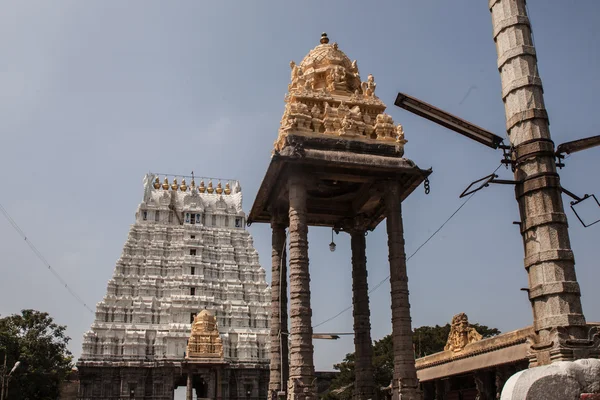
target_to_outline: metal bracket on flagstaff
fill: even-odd
[[[519,181],[495,179],[499,176],[495,174],[491,174],[487,176],[471,183],[463,192],[460,196],[460,198],[470,195],[484,188],[490,186],[488,185],[492,183],[501,184],[517,184]],[[473,189],[471,188],[476,187]]]
[[[580,216],[575,209],[575,206],[589,199],[593,199],[598,207],[600,208],[600,203],[594,194],[590,195],[586,193],[582,198],[565,189],[561,187],[561,191],[575,200],[570,202],[570,206],[572,210],[580,222],[586,228],[600,222],[600,219],[597,220],[591,223],[587,224],[584,221]]]

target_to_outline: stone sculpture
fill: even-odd
[[[279,136],[274,145],[274,152],[280,151],[286,142],[284,138],[291,134],[299,134],[307,136],[321,135],[344,136],[358,141],[369,142],[383,142],[396,147],[398,153],[403,154],[405,141],[403,128],[396,127],[392,118],[384,113],[386,106],[375,94],[376,86],[373,75],[369,75],[366,82],[361,82],[356,60],[352,61],[341,51],[336,43],[330,44],[327,36],[323,35],[319,44],[297,65],[294,61],[290,61],[291,81],[288,87],[288,93],[285,97],[286,107],[280,123]]]
[[[448,351],[460,352],[464,349],[466,345],[481,340],[482,336],[473,328],[469,326],[468,318],[465,313],[461,313],[454,316],[452,320],[450,333],[448,337],[447,343],[443,350]]]

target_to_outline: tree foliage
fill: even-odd
[[[20,315],[16,314],[0,319],[0,369],[6,355],[8,371],[19,360],[21,365],[12,373],[8,395],[8,400],[53,400],[58,398],[60,384],[72,367],[72,357],[67,347],[70,338],[65,335],[66,326],[57,325],[47,313],[30,310],[23,310]]]
[[[416,358],[443,351],[451,328],[450,323],[443,326],[423,326],[415,329],[413,333],[413,343]],[[393,376],[393,351],[392,336],[388,335],[373,343],[373,361],[375,386],[377,390],[389,386]],[[332,382],[326,397],[333,400],[351,400],[353,390],[355,353],[348,353],[341,363],[334,365],[334,369],[340,372]],[[469,324],[474,328],[485,338],[501,334],[498,329],[478,324]],[[381,392],[378,398],[383,398]]]

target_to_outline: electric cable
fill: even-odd
[[[436,236],[453,217],[462,209],[477,192],[474,192],[446,219],[444,223],[425,240],[406,260],[406,263],[419,252],[432,238]],[[333,320],[340,316],[346,312],[352,309],[353,305],[350,305],[333,316],[313,326],[313,329]],[[371,294],[384,284],[390,278],[390,274],[388,276],[378,283],[373,288],[369,290],[368,294]],[[502,165],[501,163],[494,171],[492,174],[495,174]]]
[[[0,202],[0,211],[5,217],[18,234],[22,237],[33,252],[42,262],[55,277],[74,298],[81,304],[90,312],[94,315],[94,312],[86,303],[67,283],[50,264],[47,260],[42,254],[30,240],[24,232],[6,210]]]

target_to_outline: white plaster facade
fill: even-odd
[[[82,361],[183,360],[194,314],[206,309],[214,313],[223,342],[225,360],[236,363],[260,363],[268,361],[268,307],[270,303],[270,292],[251,236],[246,228],[241,189],[238,181],[225,182],[227,190],[219,189],[200,190],[193,181],[188,188],[185,183],[159,184],[150,173],[144,180],[144,198],[137,210],[135,222],[131,227],[121,256],[117,262],[104,299],[97,304],[95,319],[90,330],[84,334]]]

